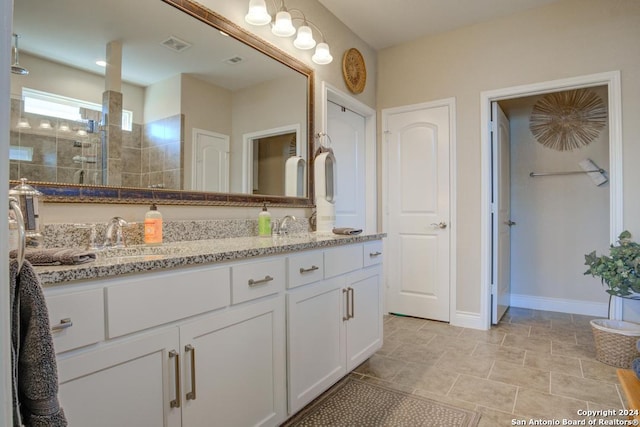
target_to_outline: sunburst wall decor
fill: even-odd
[[[587,89],[580,89],[547,94],[534,105],[530,118],[530,130],[538,142],[547,147],[560,151],[568,151],[585,146],[598,137],[600,130],[607,124],[607,110],[603,101],[598,95]]]

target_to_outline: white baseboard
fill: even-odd
[[[511,294],[510,304],[514,307],[527,308],[531,309],[570,313],[602,317],[606,318],[608,314],[608,303],[601,303],[585,301],[554,298],[525,295]]]
[[[487,328],[485,324],[481,318],[480,313],[456,311],[450,320],[450,325],[460,327],[475,329],[486,330]]]

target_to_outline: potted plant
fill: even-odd
[[[631,232],[625,230],[618,236],[618,245],[611,245],[609,255],[603,255],[597,256],[595,251],[585,255],[585,264],[590,268],[583,274],[601,278],[602,284],[607,286],[606,291],[611,297],[615,296],[625,298],[640,299],[640,244],[631,240]],[[596,359],[607,364],[623,368],[630,368],[634,359],[638,357],[637,344],[640,334],[640,325],[629,322],[606,319],[593,319],[591,324],[596,346]]]
[[[618,236],[618,246],[611,245],[609,256],[605,255],[597,256],[595,250],[585,256],[585,265],[590,267],[584,274],[590,274],[595,277],[600,277],[603,284],[608,286],[606,292],[613,296],[617,296],[627,298],[636,298],[640,297],[640,244],[631,240],[631,233],[628,231],[624,231]]]

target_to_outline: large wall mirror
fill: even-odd
[[[249,204],[269,201],[275,204],[308,206],[312,205],[310,160],[313,142],[313,69],[260,39],[212,11],[190,0],[19,0],[14,8],[14,63],[11,84],[10,181],[26,178],[46,195],[45,201],[145,203],[151,198],[179,204]],[[106,66],[95,64],[100,60],[106,61]]]

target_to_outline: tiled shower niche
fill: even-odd
[[[83,122],[74,122],[57,118],[24,112],[23,103],[20,99],[11,99],[11,119],[10,144],[12,151],[10,162],[10,180],[26,178],[30,181],[54,182],[64,184],[110,185],[104,169],[103,148],[104,133],[101,129],[102,113],[91,110],[81,110]],[[176,115],[143,125],[134,123],[131,131],[122,131],[122,144],[119,150],[122,164],[120,185],[126,187],[145,187],[175,189],[182,189],[182,169],[183,115]],[[85,135],[79,135],[77,130],[88,130],[91,119],[95,125],[93,133],[89,132]],[[17,124],[29,122],[29,128],[21,127]],[[42,122],[49,123],[50,127],[39,127]],[[64,124],[68,126],[69,130],[65,130]]]

